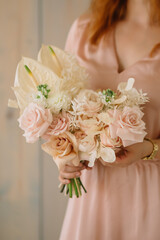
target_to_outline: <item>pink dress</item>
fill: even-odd
[[[75,197],[69,200],[60,236],[60,240],[160,240],[160,159],[146,161],[142,160],[124,168],[116,167],[104,167],[98,160],[91,171],[83,170],[81,178],[88,192],[78,199]],[[160,47],[155,48],[153,53],[147,56],[126,69],[120,73],[118,71],[118,64],[114,40],[114,31],[104,35],[98,46],[94,46],[88,43],[86,39],[87,26],[90,20],[86,18],[79,18],[73,24],[70,30],[66,44],[66,50],[76,54],[79,62],[87,69],[90,76],[90,88],[95,89],[103,89],[110,88],[115,90],[119,82],[126,81],[130,77],[135,77],[135,87],[139,89],[143,89],[143,92],[147,92],[150,99],[144,110],[145,114],[145,119],[148,136],[154,139],[160,137]]]

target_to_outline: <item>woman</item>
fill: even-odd
[[[88,192],[78,199],[74,198],[69,200],[60,238],[62,240],[160,240],[160,127],[160,99],[159,95],[160,89],[160,2],[157,0],[93,0],[91,6],[89,14],[82,16],[75,21],[72,26],[66,44],[66,50],[76,54],[78,60],[88,71],[90,75],[90,88],[95,89],[105,89],[107,88],[116,89],[119,82],[126,81],[130,76],[135,78],[135,87],[148,93],[150,100],[144,109],[147,135],[151,139],[125,148],[124,152],[117,155],[116,161],[113,165],[104,163],[101,159],[97,160],[94,167],[88,172],[89,168],[81,164],[77,167],[70,167],[66,165],[60,172],[59,178],[62,183],[68,183],[70,178],[73,178],[79,174]],[[143,159],[147,156],[147,160]]]

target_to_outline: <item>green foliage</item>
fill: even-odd
[[[38,91],[42,93],[42,94],[47,100],[48,96],[48,95],[51,90],[49,89],[47,84],[42,84],[37,86]],[[38,96],[37,97],[38,99]]]
[[[102,93],[105,97],[105,100],[107,103],[112,101],[110,100],[113,98],[114,98],[115,95],[114,91],[110,90],[112,89],[106,89],[108,90],[103,90]]]

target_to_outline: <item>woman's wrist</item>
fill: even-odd
[[[157,154],[159,148],[158,144],[151,139],[149,138],[145,138],[144,141],[143,149],[143,153],[144,157],[143,155],[142,158],[143,160],[147,160],[151,159],[151,160],[155,158]],[[144,154],[145,152],[145,156]]]

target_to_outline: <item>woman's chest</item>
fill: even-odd
[[[155,46],[159,43],[160,43],[160,27],[156,27],[150,26],[146,28],[138,25],[137,24],[133,24],[122,22],[116,26],[114,33],[114,40],[115,50],[117,57],[118,65],[118,71],[120,72],[142,59],[151,55],[154,50]]]
[[[92,64],[91,62],[89,63],[84,64],[85,67],[89,75],[88,83],[88,87],[95,90],[100,89],[105,89],[109,88],[115,91],[116,91],[117,87],[120,82],[126,82],[130,78],[134,78],[135,80],[135,88],[142,91],[147,94],[150,99],[150,100],[154,106],[159,108],[160,102],[159,91],[160,93],[160,59],[158,60],[146,59],[144,60],[139,62],[133,65],[120,73],[119,74],[115,65],[112,66],[107,64],[107,62],[106,61],[106,66],[102,66],[99,62]]]

